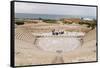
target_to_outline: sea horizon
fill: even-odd
[[[25,13],[15,13],[15,18],[19,18],[23,19],[27,18],[34,19],[42,18],[43,19],[56,19],[56,20],[64,18],[85,18],[96,19],[96,17],[94,16],[87,16],[83,15],[85,16],[81,15],[62,15],[58,14],[60,15],[54,14],[39,14]]]

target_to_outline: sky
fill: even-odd
[[[92,16],[96,16],[96,7],[83,6],[79,6],[67,5],[62,5],[52,4],[48,4],[34,3],[27,3],[23,2],[25,3],[19,2],[15,2],[15,13],[25,13],[40,14],[48,14],[63,15],[77,15]]]

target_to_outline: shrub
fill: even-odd
[[[57,21],[56,20],[48,19],[43,19],[43,22],[50,23],[57,23]]]
[[[72,22],[69,22],[63,21],[64,24],[72,24]]]
[[[19,21],[15,23],[18,25],[23,25],[25,23],[21,21]]]
[[[90,22],[84,21],[86,22],[82,21],[84,22],[79,22],[80,25],[86,24],[88,28],[92,27],[90,28],[94,29],[96,25],[96,22]]]

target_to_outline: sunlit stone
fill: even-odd
[[[37,41],[34,41],[38,43],[36,44],[34,44],[38,46],[45,51],[56,52],[56,51],[67,52],[75,49],[81,46],[82,42],[81,41],[82,37],[86,34],[82,32],[64,32],[64,34],[54,35],[53,36],[51,32],[49,33],[43,33],[41,34],[37,33],[33,33],[34,36],[37,36],[37,39],[36,37]]]

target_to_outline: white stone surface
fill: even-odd
[[[54,52],[58,51],[67,52],[75,49],[81,45],[81,43],[79,39],[80,38],[66,37],[55,37],[57,38],[53,37],[42,37],[38,38],[38,39],[37,43],[38,41],[37,46],[38,46],[44,50],[45,51],[49,51]]]

